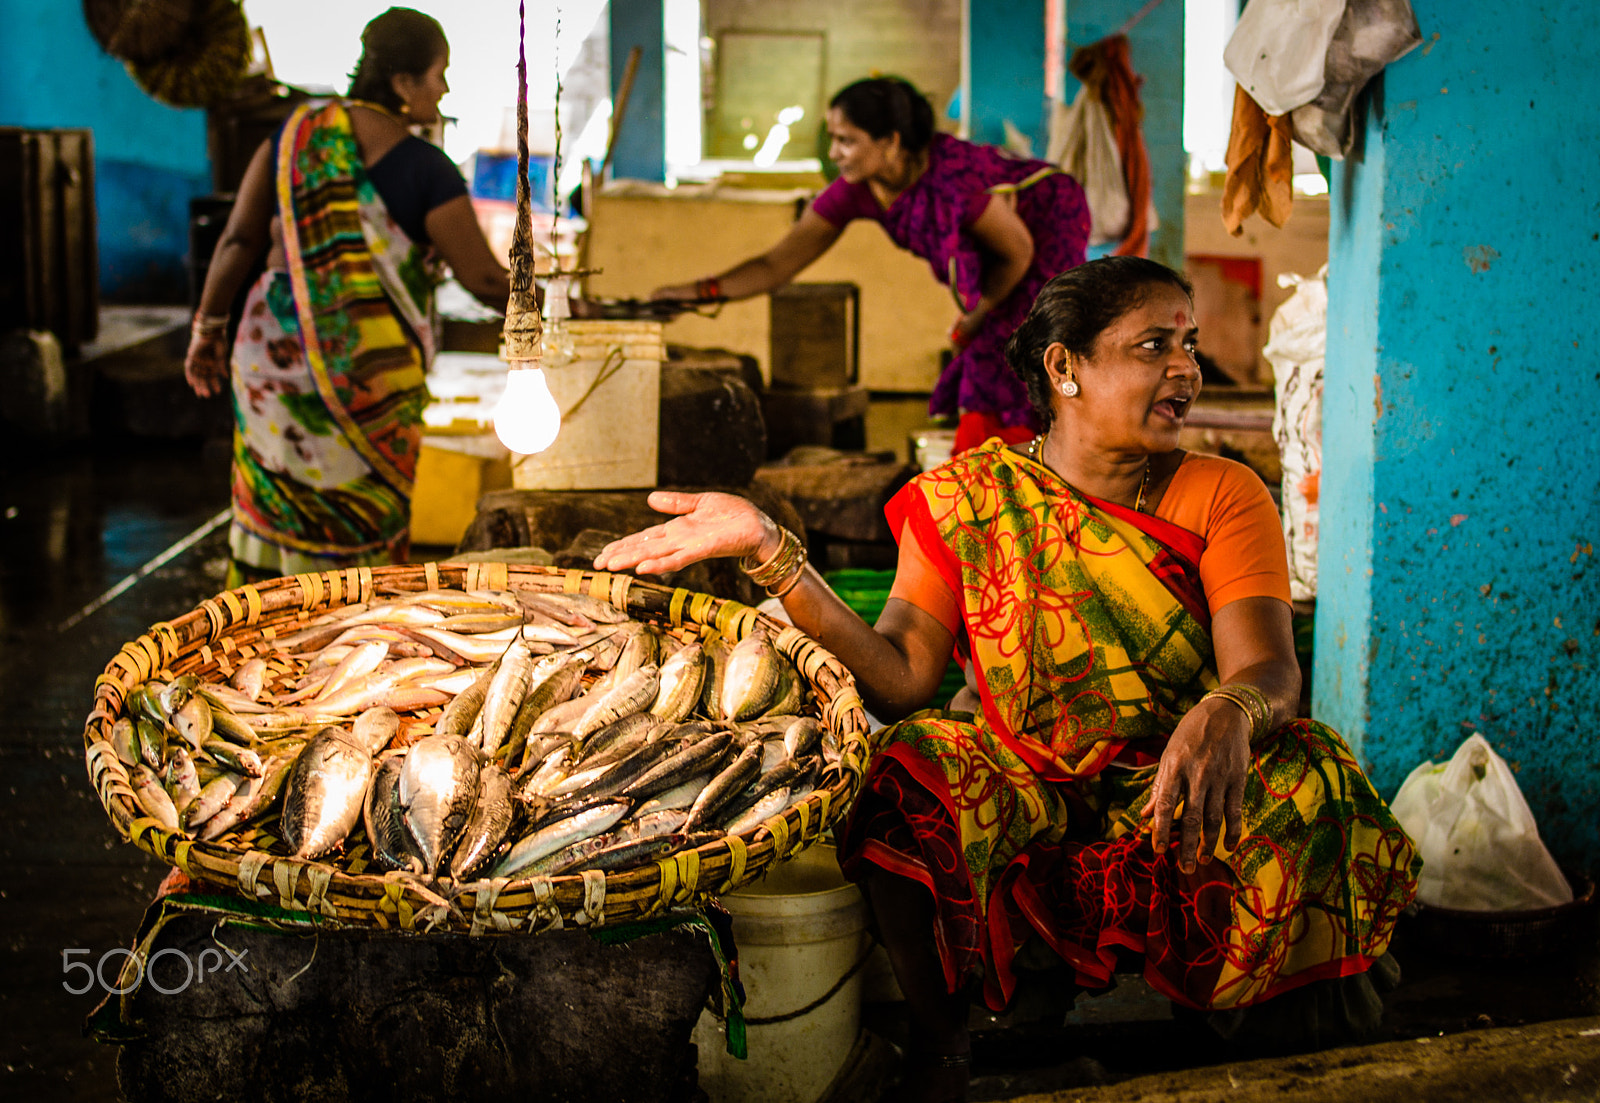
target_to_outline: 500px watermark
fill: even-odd
[[[62,949],[64,988],[70,994],[81,995],[90,991],[97,983],[107,993],[118,995],[128,994],[144,983],[162,995],[175,995],[186,991],[192,983],[204,983],[207,975],[249,969],[243,960],[249,950],[237,953],[227,948],[207,947],[193,956],[174,947],[164,947],[145,958],[135,950],[118,947],[107,951],[93,964],[77,957],[92,955],[92,951],[84,948]],[[106,979],[108,962],[120,962],[110,980]],[[163,966],[158,980],[157,964]]]

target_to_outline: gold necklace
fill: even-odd
[[[1151,463],[1148,455],[1143,469],[1134,507],[1135,512],[1143,512],[1142,507],[1148,484]],[[1040,457],[1044,437],[1040,435],[1030,439],[1027,450],[1028,457],[1033,461],[1043,463]]]

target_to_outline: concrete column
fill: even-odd
[[[1183,144],[1185,0],[1164,0],[1128,32],[1133,69],[1145,79],[1140,92],[1144,108],[1143,134],[1151,165],[1152,193],[1161,224],[1151,237],[1150,257],[1180,271],[1184,268],[1184,199],[1188,164]],[[1121,0],[1067,0],[1067,55],[1116,32],[1142,5]],[[1065,79],[1064,99],[1070,103],[1081,86],[1069,73]]]
[[[1593,136],[1600,134],[1600,101],[1573,91],[1589,84],[1600,30],[1583,0],[1535,0],[1511,17],[1495,6],[1412,0],[1427,44],[1393,65],[1370,93],[1361,151],[1334,169],[1314,713],[1350,738],[1387,796],[1420,760],[1447,757],[1467,734],[1479,730],[1511,764],[1549,845],[1559,858],[1582,865],[1600,861],[1600,567],[1594,553],[1600,534],[1600,346],[1591,314],[1600,277],[1600,190]]]
[[[966,18],[966,40],[968,75],[966,119],[971,140],[1003,146],[1005,136],[1003,122],[1008,119],[1032,140],[1035,153],[1043,154],[1047,137],[1044,87],[1045,43],[1045,0],[968,0]]]
[[[642,47],[642,54],[618,137],[611,170],[613,177],[660,181],[665,180],[664,75],[663,0],[610,0],[609,11],[611,90],[615,100],[632,46]]]

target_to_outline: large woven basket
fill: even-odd
[[[480,933],[557,928],[569,924],[608,924],[641,919],[738,888],[818,838],[842,815],[859,788],[865,757],[866,717],[851,676],[838,660],[803,633],[737,602],[641,582],[626,575],[494,563],[426,564],[297,575],[221,593],[175,621],[159,623],[120,650],[96,682],[96,698],[84,732],[88,773],[116,829],[124,838],[196,879],[336,925]],[[806,679],[824,726],[839,738],[842,754],[809,797],[750,831],[627,870],[475,882],[447,901],[405,873],[366,873],[360,845],[342,860],[303,861],[226,841],[198,842],[167,832],[137,806],[126,769],[107,740],[130,690],[151,677],[167,679],[185,673],[223,675],[321,612],[391,592],[439,588],[585,593],[685,638],[717,634],[737,641],[761,624]]]

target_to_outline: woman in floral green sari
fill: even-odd
[[[363,33],[363,53],[347,100],[301,105],[254,156],[208,272],[185,366],[190,383],[202,397],[217,393],[230,376],[235,418],[230,585],[260,577],[404,561],[408,550],[410,505],[435,338],[434,292],[446,261],[465,287],[488,305],[504,310],[508,276],[489,251],[458,171],[440,150],[409,132],[411,127],[437,124],[449,47],[436,20],[398,7],[374,19]],[[230,305],[263,252],[267,269],[251,288],[238,321],[230,366],[226,357]]]
[[[1191,289],[1175,272],[1137,257],[1098,259],[1050,279],[1006,349],[1047,431],[1020,448],[994,440],[912,480],[887,509],[900,549],[895,585],[875,627],[854,616],[805,562],[796,542],[741,498],[657,493],[652,506],[681,516],[610,545],[595,566],[661,573],[713,555],[738,555],[799,626],[846,662],[873,714],[897,722],[874,733],[863,789],[839,838],[843,870],[862,885],[906,1000],[913,1032],[906,1097],[942,1101],[965,1099],[970,996],[999,1011],[1012,1003],[1023,967],[1055,964],[1086,990],[1108,988],[1117,972],[1136,971],[1177,1007],[1204,1013],[1225,1033],[1250,1009],[1267,1002],[1279,1020],[1337,1019],[1319,1041],[1374,1027],[1381,1007],[1367,975],[1384,957],[1397,915],[1413,898],[1419,864],[1414,848],[1337,732],[1296,714],[1299,696],[1281,526],[1265,485],[1245,466],[1178,450],[1179,432],[1200,388]],[[968,661],[970,688],[944,710],[927,707],[952,652]]]

